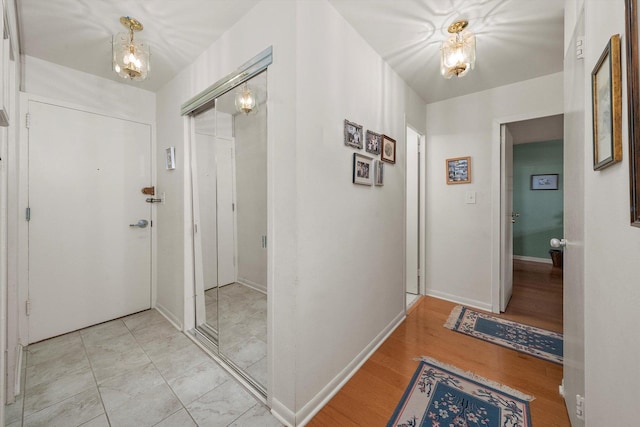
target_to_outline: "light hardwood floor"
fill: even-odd
[[[333,426],[385,426],[390,418],[418,364],[415,359],[421,356],[428,356],[489,379],[509,386],[536,397],[530,404],[532,424],[536,426],[570,426],[563,399],[557,391],[562,379],[562,366],[533,357],[446,329],[443,325],[455,303],[424,296],[411,310],[407,318],[329,403],[320,411],[308,425],[312,427]],[[557,331],[562,331],[562,272],[549,265],[518,261],[514,262],[514,294],[504,317],[524,323]]]

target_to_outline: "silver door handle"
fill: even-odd
[[[148,224],[148,221],[144,219],[140,219],[136,224],[131,224],[128,226],[133,227],[146,228]]]
[[[560,248],[560,247],[564,248],[566,246],[567,242],[565,239],[561,239],[553,238],[550,241],[550,246],[556,248]]]

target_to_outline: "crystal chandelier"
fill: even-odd
[[[138,81],[142,81],[146,79],[150,68],[149,57],[150,59],[150,52],[148,44],[143,41],[138,40],[134,40],[134,32],[141,31],[143,27],[142,23],[135,19],[128,16],[120,17],[121,24],[130,30],[128,33],[122,32],[115,35],[113,39],[113,67],[115,72],[123,78]]]
[[[255,95],[253,91],[249,89],[247,83],[245,83],[240,91],[236,92],[235,102],[236,110],[243,113],[247,115],[253,111],[255,111],[256,105],[256,99]]]
[[[465,29],[469,22],[465,20],[461,20],[453,23],[448,27],[448,31],[451,35],[444,41],[441,47],[441,72],[444,77],[449,79],[453,76],[462,77],[475,67],[475,38],[474,34]]]

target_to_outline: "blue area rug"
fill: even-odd
[[[559,364],[563,364],[563,334],[530,326],[475,311],[462,306],[456,306],[452,311],[447,322],[444,326],[450,329],[530,355]]]
[[[463,372],[457,368],[443,364],[433,359],[423,358],[393,415],[386,427],[451,427],[531,427],[529,403],[533,398],[517,391],[471,374]]]

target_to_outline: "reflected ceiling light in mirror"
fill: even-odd
[[[256,99],[255,95],[253,91],[249,89],[247,83],[244,83],[241,90],[236,92],[235,102],[236,110],[243,113],[247,115],[256,109]]]
[[[138,40],[134,40],[134,32],[142,31],[143,27],[142,23],[135,19],[128,16],[124,16],[120,18],[120,23],[130,31],[127,33],[123,32],[116,34],[113,38],[113,67],[115,72],[124,79],[128,79],[136,81],[142,81],[147,78],[150,67],[150,49],[146,42]]]
[[[453,76],[462,77],[475,67],[476,46],[475,35],[469,31],[465,29],[469,22],[463,19],[452,24],[448,27],[448,31],[451,35],[442,43],[441,50],[441,72],[444,77],[449,79]]]

